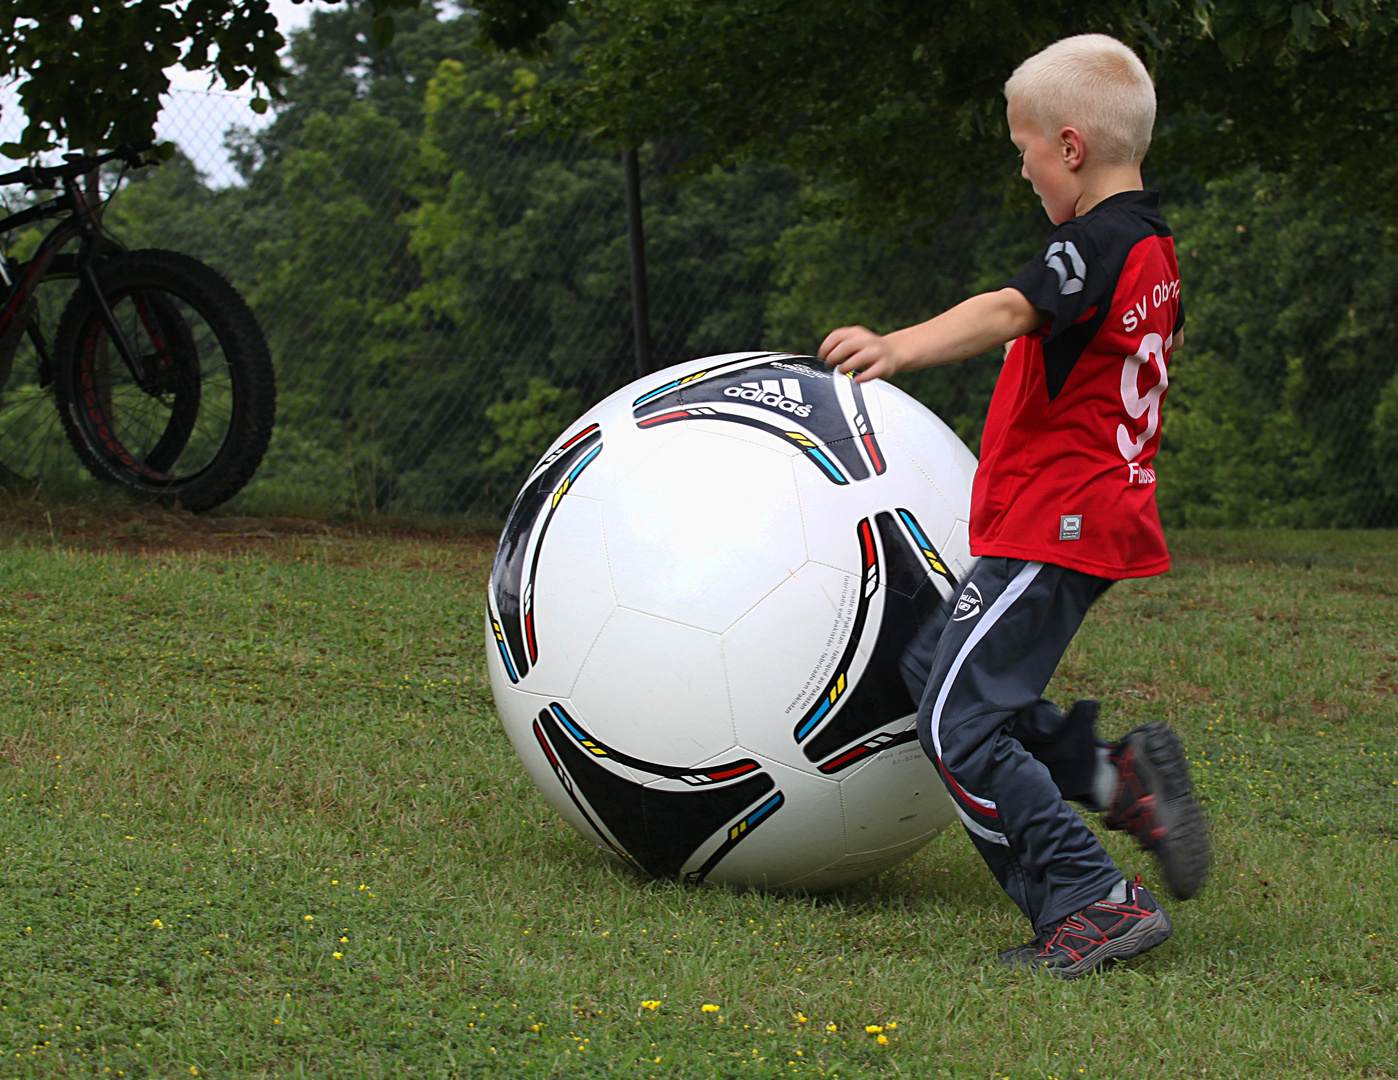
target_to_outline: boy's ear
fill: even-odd
[[[1062,161],[1070,171],[1076,171],[1081,167],[1085,159],[1085,141],[1080,130],[1070,126],[1065,126],[1060,131],[1060,153]]]

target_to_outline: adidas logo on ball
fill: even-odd
[[[763,380],[759,383],[743,383],[738,386],[730,386],[724,390],[723,395],[772,407],[799,417],[809,417],[812,406],[803,402],[798,379],[784,378],[780,380]]]

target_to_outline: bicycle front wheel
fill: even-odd
[[[78,287],[63,312],[54,349],[54,387],[64,430],[82,462],[95,476],[157,500],[176,502],[191,510],[206,510],[231,498],[252,478],[269,443],[275,415],[275,384],[269,353],[256,318],[238,293],[221,275],[197,260],[175,252],[152,249],[129,252],[104,261],[96,269],[101,291],[131,355],[129,363],[114,342],[90,288]]]

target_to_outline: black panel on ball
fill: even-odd
[[[588,453],[599,449],[602,436],[598,426],[593,424],[570,439],[544,460],[517,497],[505,524],[492,568],[489,587],[514,666],[520,679],[528,672],[535,655],[532,628],[525,620],[533,614],[525,609],[525,559],[530,539],[542,515],[547,511],[535,548],[529,578],[530,585],[538,567],[538,552],[561,495],[593,454]]]
[[[874,516],[884,555],[884,607],[871,657],[859,678],[829,722],[818,731],[803,748],[807,759],[818,762],[885,726],[915,712],[917,708],[905,686],[898,666],[904,650],[922,625],[943,602],[924,557],[911,544],[891,513],[883,511]]]
[[[659,790],[636,783],[609,770],[564,731],[549,709],[539,713],[538,722],[575,791],[569,791],[575,801],[580,794],[588,804],[579,808],[590,817],[595,814],[625,852],[640,868],[657,877],[677,877],[685,864],[702,845],[775,787],[773,779],[765,772],[749,775],[735,783],[680,791]],[[681,771],[672,766],[656,766],[657,775]]]

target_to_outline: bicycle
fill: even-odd
[[[44,444],[41,430],[53,411],[68,443],[90,475],[155,500],[203,511],[230,499],[253,477],[269,444],[275,417],[276,389],[269,351],[256,318],[238,292],[216,271],[188,255],[160,249],[126,250],[101,224],[104,202],[79,182],[110,162],[121,161],[124,169],[142,166],[145,146],[129,144],[99,155],[67,154],[65,165],[25,167],[0,176],[0,185],[23,184],[32,189],[61,187],[61,193],[0,220],[0,234],[48,219],[59,219],[26,261],[0,257],[0,454],[7,458],[0,477],[9,479],[42,470],[53,440]],[[72,285],[51,346],[42,324],[40,284],[65,281]],[[76,253],[62,250],[77,241]]]

